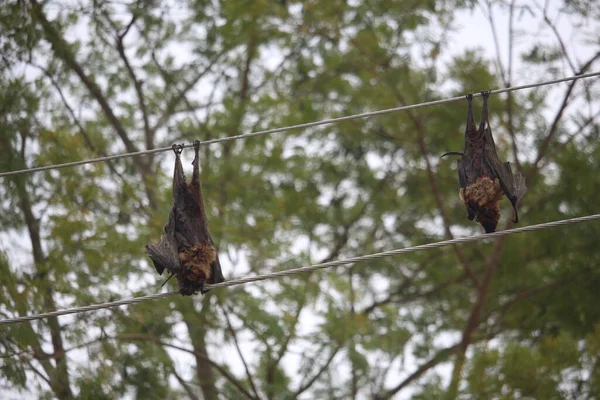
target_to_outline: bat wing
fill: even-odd
[[[479,129],[483,132],[484,138],[484,159],[487,166],[494,176],[498,179],[502,189],[514,208],[514,215],[513,222],[518,222],[517,206],[520,201],[527,191],[525,179],[521,172],[513,173],[509,162],[502,162],[498,156],[495,144],[489,123],[488,116],[488,109],[487,102],[490,92],[482,92],[482,96],[484,101],[481,120]]]
[[[513,173],[509,162],[503,162],[499,159],[492,136],[491,129],[488,127],[485,131],[485,140],[484,159],[488,167],[498,180],[502,189],[514,208],[514,215],[513,222],[518,222],[518,217],[517,206],[527,191],[525,179],[521,172]]]
[[[501,163],[501,167],[494,169],[494,171],[498,178],[501,186],[505,194],[513,206],[514,214],[513,222],[519,222],[517,206],[527,191],[525,179],[521,172],[513,173],[509,162]]]
[[[192,179],[189,185],[186,183],[185,178],[179,157],[177,158],[174,176],[173,197],[174,195],[174,207],[176,211],[176,226],[177,238],[180,244],[184,244],[189,247],[201,243],[210,243],[211,241],[208,229],[201,188],[199,177],[199,160],[198,156],[199,146],[198,140],[194,145],[195,153],[195,157],[193,163],[193,174]]]
[[[211,264],[212,276],[213,277],[211,283],[220,283],[224,281],[225,279],[222,272],[219,259],[217,254],[217,257],[215,261]]]
[[[465,156],[457,161],[457,167],[459,182],[461,190],[466,190],[468,183],[467,171],[466,170],[466,165],[470,165],[470,158],[467,156]],[[465,207],[467,212],[467,218],[472,221],[475,217],[475,214],[473,210],[465,203]]]
[[[173,205],[169,215],[168,221],[165,227],[165,234],[162,235],[159,243],[151,243],[146,245],[147,255],[151,258],[158,273],[162,275],[165,268],[172,273],[176,273],[181,269],[178,254],[178,246],[176,230],[178,215],[178,207],[177,200],[180,196],[182,191],[186,189],[185,181],[185,177],[181,163],[180,156],[183,146],[181,145],[174,145],[173,147],[176,157],[173,182]]]
[[[146,250],[149,257],[151,258],[158,273],[162,275],[165,268],[172,273],[179,272],[180,266],[177,248],[177,243],[175,239],[174,225],[173,210],[165,229],[165,234],[162,235],[159,243],[151,243],[146,246]]]

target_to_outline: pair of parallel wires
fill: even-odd
[[[600,220],[600,213],[586,216],[549,222],[491,233],[457,238],[415,246],[402,248],[323,263],[236,279],[216,284],[205,285],[206,289],[220,288],[233,286],[277,278],[376,259],[444,247],[457,244],[466,243],[507,236],[519,233],[541,230],[596,220]],[[307,128],[380,115],[463,100],[463,95],[450,98],[345,116],[289,126],[248,133],[199,142],[201,146],[224,142]],[[0,326],[64,315],[80,313],[132,304],[169,297],[180,294],[174,291],[79,307],[68,308],[45,313],[36,314],[0,320]],[[0,173],[0,178],[4,177],[58,169],[131,157],[140,156],[170,151],[173,147],[163,147],[154,149],[108,156],[60,164],[30,168]],[[494,90],[489,93],[496,94],[556,84],[564,82],[600,76],[600,71],[547,81]],[[188,144],[183,146],[192,148],[193,144]],[[473,94],[474,98],[482,94]]]

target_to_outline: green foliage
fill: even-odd
[[[598,224],[590,223],[430,251],[419,252],[215,291],[203,297],[162,299],[124,307],[3,327],[0,333],[0,366],[3,388],[26,389],[41,398],[225,398],[398,398],[437,399],[448,393],[460,398],[595,398],[600,396],[600,340]],[[509,79],[530,82],[563,75],[566,56],[560,42],[532,38],[510,73],[482,49],[469,48],[460,54],[449,40],[457,13],[476,4],[459,0],[289,1],[190,1],[162,2],[28,2],[0,7],[0,172],[54,164],[219,137],[429,101],[497,87]],[[457,192],[456,162],[438,158],[445,151],[460,151],[464,143],[465,102],[457,102],[207,146],[201,148],[201,178],[209,222],[227,278],[284,270],[320,262],[446,239],[448,229],[458,235],[481,232],[467,218]],[[145,254],[144,245],[159,238],[171,206],[172,153],[168,152],[0,179],[0,319],[154,293],[166,277],[158,276]],[[595,213],[600,202],[600,158],[597,83],[586,86],[542,88],[490,98],[491,123],[499,153],[527,176],[529,191],[519,211],[523,225]],[[590,1],[564,1],[562,12],[593,26],[597,7]],[[475,321],[463,368],[457,344],[471,322]],[[455,367],[456,394],[448,384],[443,366]],[[514,12],[544,19],[519,2]],[[474,284],[469,270],[481,281],[492,270],[489,287]],[[184,151],[184,168],[189,177],[191,154]],[[510,206],[501,202],[503,218],[508,221]],[[592,58],[585,73],[599,68]],[[567,108],[557,110],[565,95]]]

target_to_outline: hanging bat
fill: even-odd
[[[494,232],[500,218],[499,202],[504,194],[509,199],[514,210],[513,222],[518,222],[517,206],[520,201],[527,191],[525,179],[521,173],[513,173],[509,162],[502,162],[497,153],[488,118],[488,99],[490,91],[481,93],[483,98],[483,106],[480,124],[478,129],[476,128],[473,115],[472,104],[473,94],[467,94],[468,108],[467,123],[465,135],[465,144],[463,152],[449,152],[442,155],[460,155],[457,165],[460,188],[459,196],[466,206],[468,220],[475,220],[481,224],[486,233]]]
[[[173,150],[176,156],[173,183],[173,205],[160,242],[146,245],[147,254],[151,258],[158,273],[162,275],[165,269],[177,278],[181,294],[188,296],[194,294],[199,291],[203,294],[209,290],[203,288],[205,283],[218,283],[224,281],[216,248],[207,227],[207,222],[199,176],[199,141],[194,142],[195,157],[193,163],[193,174],[191,182],[187,185],[181,162],[180,155],[183,149],[183,145],[173,145]]]

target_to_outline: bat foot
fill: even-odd
[[[180,287],[180,294],[184,296],[191,296],[195,295],[199,292],[203,295],[212,289],[205,289],[203,285],[193,285],[191,286],[186,286]]]
[[[481,94],[483,98],[488,98],[491,92],[491,90],[487,90],[489,91],[481,91]]]
[[[471,93],[469,93],[465,96],[468,101],[471,102],[473,98],[473,94]]]
[[[212,289],[205,289],[204,286],[201,286],[200,289],[199,288],[201,294],[203,295],[210,291]]]
[[[173,144],[172,147],[173,150],[176,155],[180,155],[182,153],[184,146],[184,144]]]
[[[184,296],[191,296],[197,293],[197,290],[195,290],[191,288],[185,287],[187,288],[181,288],[180,290],[180,294]]]
[[[198,158],[199,152],[200,142],[199,140],[195,140],[193,143],[193,145],[195,153],[195,157],[193,161],[192,160],[192,165],[196,166],[198,162]]]

